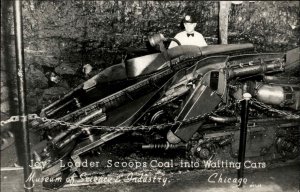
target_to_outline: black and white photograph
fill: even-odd
[[[1,192],[158,192],[299,192],[300,187],[300,1],[225,1],[167,0],[1,0],[1,155]]]

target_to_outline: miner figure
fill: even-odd
[[[177,36],[173,37],[178,40],[181,44],[182,45],[194,45],[202,47],[203,46],[207,46],[207,44],[202,34],[194,30],[197,24],[194,18],[190,15],[186,15],[183,20],[182,22],[184,26],[185,30],[175,35]],[[172,48],[179,45],[176,42],[172,41],[169,46],[169,48]]]

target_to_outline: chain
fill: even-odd
[[[228,105],[225,105],[212,112],[208,113],[207,113],[193,117],[190,118],[182,121],[177,121],[168,123],[151,125],[149,126],[142,125],[132,126],[117,126],[119,127],[113,126],[99,126],[83,125],[85,124],[79,125],[72,125],[85,129],[95,129],[109,131],[119,131],[123,132],[132,131],[145,131],[158,130],[162,130],[168,127],[174,126],[177,125],[186,126],[186,125],[200,121],[204,119],[208,116],[215,113],[222,111],[225,109],[230,107],[231,105],[232,107],[232,103]]]
[[[54,119],[49,119],[45,117],[40,117],[36,114],[28,114],[28,116],[11,116],[8,120],[2,121],[1,122],[1,126],[3,126],[9,123],[28,120],[39,119],[43,122],[69,127],[71,129],[77,128],[88,129],[96,129],[106,131],[120,131],[124,132],[131,131],[142,131],[161,130],[167,128],[165,127],[169,127],[181,124],[181,126],[187,125],[193,123],[200,121],[204,119],[208,116],[224,110],[230,107],[234,104],[232,102],[231,104],[225,105],[212,112],[200,115],[181,121],[169,122],[171,123],[158,124],[147,126],[143,125],[131,126],[97,126],[81,124],[78,125],[73,123],[58,120]],[[270,112],[276,113],[282,116],[284,116],[296,119],[300,118],[300,116],[286,111],[276,109],[257,100],[253,98],[252,97],[251,102],[251,103],[258,107],[262,109],[264,109]],[[241,101],[235,101],[238,103]]]
[[[80,128],[84,130],[93,129],[94,129],[106,131],[118,131],[122,132],[135,131],[143,131],[160,130],[164,129],[167,127],[169,127],[177,125],[181,123],[185,125],[186,124],[193,122],[197,120],[200,121],[200,120],[205,118],[207,114],[205,114],[201,116],[196,117],[198,118],[193,118],[183,121],[177,121],[168,123],[151,125],[149,126],[142,125],[132,126],[95,126],[82,124],[76,125],[72,123],[65,122],[56,120],[54,119],[40,118],[43,122],[47,122],[54,123],[62,125],[66,125],[67,126],[71,128],[69,129]]]
[[[299,119],[300,117],[299,115],[293,114],[289,112],[283,110],[279,110],[272,107],[261,102],[260,102],[257,100],[253,98],[251,98],[251,102],[256,106],[262,109],[264,109],[270,112],[276,113],[282,116],[284,116],[289,117],[295,119]]]
[[[70,128],[71,129],[77,128],[88,129],[95,129],[107,131],[124,131],[122,132],[129,131],[136,131],[141,130],[150,131],[154,129],[160,130],[165,128],[166,127],[173,126],[179,123],[179,122],[160,124],[148,126],[141,125],[135,126],[117,126],[119,127],[113,126],[97,126],[87,125],[83,124],[77,125],[73,123],[62,121],[54,119],[49,119],[45,117],[40,117],[36,114],[28,114],[28,116],[11,116],[8,120],[2,121],[1,122],[1,126],[3,126],[10,123],[15,122],[21,121],[26,119],[30,120],[37,119],[41,120],[43,122],[58,125],[66,126]]]
[[[29,114],[26,116],[11,116],[8,120],[2,121],[1,122],[1,126],[3,126],[9,123],[21,121],[24,121],[31,120],[39,118],[40,117],[36,114]]]
[[[171,123],[158,124],[147,126],[143,125],[131,126],[96,126],[81,124],[76,124],[68,122],[58,120],[54,119],[49,119],[45,117],[40,117],[36,114],[29,114],[27,118],[27,116],[23,117],[24,116],[13,116],[9,119],[5,121],[1,121],[1,126],[12,122],[16,122],[23,118],[26,119],[26,118],[30,120],[36,119],[40,119],[42,122],[59,125],[66,126],[70,128],[68,129],[81,128],[84,130],[90,129],[94,129],[106,131],[119,131],[123,132],[134,131],[143,131],[160,130],[164,129],[167,127],[169,127],[181,124],[181,126],[184,126],[188,124],[197,122],[202,120],[208,116],[209,115],[214,113],[219,112],[231,106],[231,104],[229,105],[225,105],[222,107],[212,112],[200,115],[181,121],[169,122]]]

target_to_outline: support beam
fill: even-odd
[[[222,44],[228,44],[228,19],[229,13],[231,6],[231,1],[220,1],[219,4],[219,43]]]
[[[19,161],[24,168],[24,183],[25,181],[24,187],[26,192],[32,192],[33,190],[32,188],[33,184],[31,180],[27,181],[28,178],[31,173],[30,163],[31,157],[30,148],[30,144],[28,126],[27,111],[26,100],[25,73],[24,54],[23,37],[22,14],[22,0],[14,0],[14,19],[15,37],[16,57],[17,73],[18,91],[18,95],[19,115],[27,118],[21,118],[21,120],[18,124],[18,133],[16,136],[16,141],[17,148],[21,149],[22,153],[19,152],[21,150],[18,150],[18,156]]]

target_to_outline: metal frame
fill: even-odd
[[[13,8],[14,8],[14,22],[15,36],[16,58],[17,73],[18,93],[18,99],[19,115],[22,116],[27,117],[27,113],[26,90],[25,74],[24,51],[23,37],[22,8],[22,0],[15,0]],[[26,192],[33,192],[33,185],[32,181],[27,179],[30,175],[32,171],[30,165],[31,156],[30,149],[30,145],[28,125],[28,118],[24,118],[22,121],[18,122],[18,136],[20,137],[16,143],[16,147],[20,149],[17,154],[19,162],[21,163],[24,168],[23,170],[24,174],[24,188]]]

